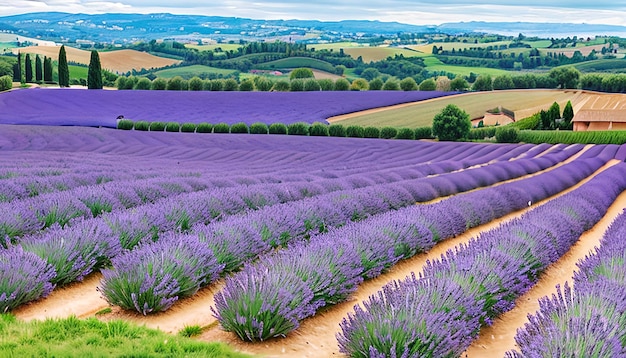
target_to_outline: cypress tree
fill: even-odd
[[[37,83],[41,83],[43,79],[43,71],[41,57],[40,59],[39,55],[36,55],[35,62],[35,79]]]
[[[26,54],[25,61],[25,79],[26,83],[30,83],[33,82],[33,75],[32,62],[30,56],[30,54]]]
[[[45,82],[52,82],[53,78],[53,76],[52,59],[48,57],[44,57],[43,70],[43,77]]]
[[[59,51],[58,67],[59,85],[61,87],[69,87],[69,69],[67,61],[66,53],[64,45],[62,45]]]
[[[96,50],[92,50],[91,55],[88,72],[87,85],[88,83],[88,89],[103,89],[102,77],[102,73],[100,61],[98,52]]]
[[[21,52],[18,52],[16,68],[15,66],[14,71],[14,80],[17,82],[22,82],[22,71],[21,69],[22,67]]]

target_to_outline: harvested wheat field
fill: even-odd
[[[521,317],[538,309],[534,301],[555,291],[554,284],[571,280],[577,260],[586,256],[626,205],[626,145],[555,145],[459,143],[298,136],[137,132],[102,128],[2,126],[0,137],[0,230],[8,239],[0,249],[0,262],[11,267],[0,274],[15,283],[9,292],[0,292],[1,308],[24,320],[74,316],[104,320],[122,319],[175,334],[193,325],[202,328],[197,340],[225,342],[241,352],[270,357],[313,357],[412,354],[439,356],[497,356],[511,350],[528,348],[513,338],[524,322]]]
[[[134,50],[125,49],[115,51],[99,52],[102,68],[113,72],[124,73],[134,70],[160,68],[181,62],[182,61],[152,55],[147,53]],[[17,51],[24,53],[38,54],[42,56],[47,56],[57,60],[59,51],[59,46],[32,46],[30,47],[16,48],[12,51],[17,54]],[[88,65],[90,60],[90,51],[88,51],[66,46],[66,50],[67,60],[73,62],[80,63]]]

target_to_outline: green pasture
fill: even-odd
[[[67,66],[69,67],[70,78],[78,79],[82,78],[86,80],[88,76],[88,67],[72,65]],[[55,62],[55,64],[53,64],[53,69],[57,66],[58,66]]]
[[[102,322],[95,318],[83,320],[73,317],[62,319],[51,319],[40,321],[23,322],[8,314],[0,314],[0,356],[5,357],[210,357],[241,358],[249,356],[234,351],[223,343],[207,343],[180,336],[169,335],[157,330],[142,327],[120,320],[115,320],[108,322]]]
[[[224,69],[213,67],[201,65],[192,65],[190,66],[178,67],[156,71],[154,74],[158,77],[165,78],[172,78],[178,76],[189,79],[195,76],[200,76],[203,74],[214,74],[226,76],[231,75],[237,71],[230,69]]]
[[[317,50],[331,50],[335,52],[342,50],[356,60],[359,56],[366,63],[383,60],[389,57],[393,57],[396,55],[402,55],[406,57],[424,56],[425,54],[407,47],[377,46],[364,46],[366,45],[350,42],[337,42],[339,43],[317,44],[308,45],[307,48],[313,48]]]
[[[601,59],[589,61],[584,62],[572,65],[580,71],[585,73],[604,72],[626,72],[626,60],[622,58],[618,59]]]
[[[331,72],[331,73],[335,71],[335,67],[328,62],[316,59],[304,57],[292,57],[288,58],[272,61],[256,65],[254,68],[264,70],[274,70],[287,69],[300,68],[304,67],[316,69],[324,71]]]
[[[529,108],[544,109],[548,109],[555,101],[563,104],[575,96],[575,93],[556,90],[510,90],[506,91],[475,92],[450,96],[393,107],[386,109],[368,112],[366,111],[361,114],[356,113],[352,118],[336,120],[331,119],[332,123],[344,124],[344,126],[357,125],[365,127],[372,126],[381,128],[386,126],[414,128],[431,126],[433,117],[449,104],[454,104],[468,113],[472,119],[483,117],[486,111],[500,106],[512,111],[521,111]]]
[[[505,70],[492,68],[482,67],[474,67],[464,66],[448,65],[442,62],[434,56],[424,57],[424,63],[427,70],[432,71],[442,71],[452,73],[458,75],[464,76],[468,76],[472,72],[481,75],[488,75],[495,76],[505,74],[511,74],[511,72]]]

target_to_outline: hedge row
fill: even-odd
[[[12,88],[12,77],[8,75],[6,75],[0,77],[0,91],[3,91],[8,90]]]
[[[354,125],[346,126],[339,124],[332,124],[328,125],[320,122],[315,122],[311,124],[304,122],[298,122],[289,124],[275,123],[269,125],[259,122],[248,125],[242,122],[232,124],[222,123],[212,124],[203,122],[197,124],[193,123],[161,122],[134,121],[126,119],[118,120],[117,128],[124,130],[155,131],[199,133],[239,133],[262,134],[281,134],[309,136],[322,136],[364,138],[399,139],[433,139],[431,127],[421,127],[416,129],[387,127],[381,129],[374,127],[363,127]]]
[[[582,132],[566,131],[561,131],[555,130],[549,131],[523,130],[518,132],[517,141],[527,143],[537,144],[542,143],[555,144],[559,143],[568,144],[578,143],[583,144],[622,144],[626,143],[626,131],[619,131],[615,130],[611,131],[586,131]]]

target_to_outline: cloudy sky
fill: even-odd
[[[197,14],[223,16],[233,16],[257,19],[312,19],[326,21],[353,19],[392,21],[414,24],[439,24],[445,22],[472,21],[505,21],[558,22],[626,25],[626,2],[621,0],[490,0],[477,2],[470,0],[432,0],[420,1],[398,0],[377,1],[363,0],[323,0],[303,2],[299,0],[246,1],[242,0],[160,0],[156,1],[136,0],[103,1],[98,0],[0,0],[0,16],[42,11],[59,11],[77,13],[101,13],[108,12],[141,13],[164,12],[179,14]]]

